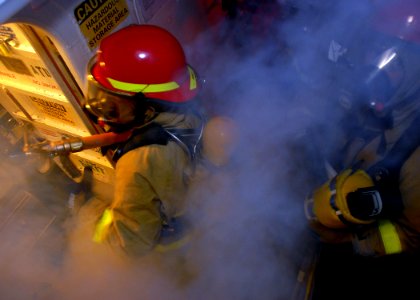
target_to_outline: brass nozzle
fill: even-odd
[[[55,154],[62,154],[81,151],[83,150],[83,141],[79,138],[73,138],[69,139],[63,140],[56,142],[51,142],[48,144],[44,145],[41,149],[41,150]]]

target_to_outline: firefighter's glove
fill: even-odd
[[[314,237],[321,242],[331,244],[338,244],[351,243],[353,236],[353,232],[349,229],[337,229],[329,228],[323,225],[317,220],[311,220],[309,224],[310,229]]]

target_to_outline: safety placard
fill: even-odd
[[[22,52],[15,51],[13,57],[12,55],[6,56],[0,55],[0,83],[1,83],[7,86],[11,86],[24,89],[27,85],[39,89],[40,93],[47,93],[57,94],[62,92],[52,75],[48,70],[44,63],[37,59],[30,57],[35,55],[29,55],[27,52],[25,57]]]
[[[23,89],[27,86],[39,89],[40,93],[60,94],[62,93],[61,89],[44,63],[34,49],[18,26],[10,24],[7,26],[0,26],[0,39],[5,39],[2,49],[0,52],[0,83],[1,83],[7,86],[11,86]]]
[[[126,4],[124,0],[85,0],[74,9],[74,14],[81,31],[87,40],[89,48],[92,49],[96,47],[101,39],[112,32],[112,30],[124,20],[128,16],[129,12]]]
[[[56,119],[70,126],[77,126],[73,116],[71,114],[71,107],[69,103],[54,101],[54,99],[49,98],[39,95],[28,95],[28,97],[31,101],[46,118],[51,118]]]
[[[10,87],[8,87],[7,90],[9,97],[13,97],[13,99],[19,99],[22,111],[12,111],[12,113],[21,118],[29,117],[31,121],[44,124],[57,129],[63,132],[70,133],[71,135],[84,136],[90,135],[87,129],[84,125],[81,119],[72,106],[64,96],[55,95],[57,96],[55,98],[40,94],[30,92],[27,90],[22,90]]]

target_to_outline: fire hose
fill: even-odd
[[[126,141],[130,138],[132,134],[132,130],[131,130],[120,133],[111,132],[99,134],[94,135],[85,137],[74,137],[57,141],[45,141],[38,143],[29,145],[25,145],[24,150],[25,153],[35,152],[42,153],[47,153],[53,156],[59,155],[63,155],[71,153],[83,151],[83,150],[106,146],[119,143]]]

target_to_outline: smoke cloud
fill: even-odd
[[[1,299],[172,299],[292,299],[296,287],[298,272],[313,242],[308,235],[303,208],[304,197],[321,180],[321,164],[313,149],[334,144],[333,131],[315,132],[324,138],[333,137],[321,144],[317,135],[310,135],[316,128],[328,129],[336,119],[336,103],[327,99],[325,91],[331,83],[327,57],[329,41],[349,22],[357,22],[356,16],[363,16],[369,6],[360,4],[368,1],[323,1],[297,0],[283,13],[282,18],[274,20],[268,36],[239,35],[227,26],[223,41],[216,45],[212,28],[202,33],[185,46],[187,56],[194,59],[190,62],[206,82],[203,93],[204,105],[213,114],[224,114],[234,119],[241,130],[240,141],[231,165],[202,175],[193,182],[189,196],[188,216],[194,225],[190,244],[173,255],[155,253],[135,261],[128,261],[91,242],[92,214],[102,203],[91,204],[82,209],[77,216],[70,217],[67,211],[68,191],[74,187],[66,178],[58,176],[42,176],[31,170],[35,161],[21,161],[2,159],[0,217],[0,259],[2,268],[0,284]],[[285,1],[278,1],[281,5],[291,5]]]

